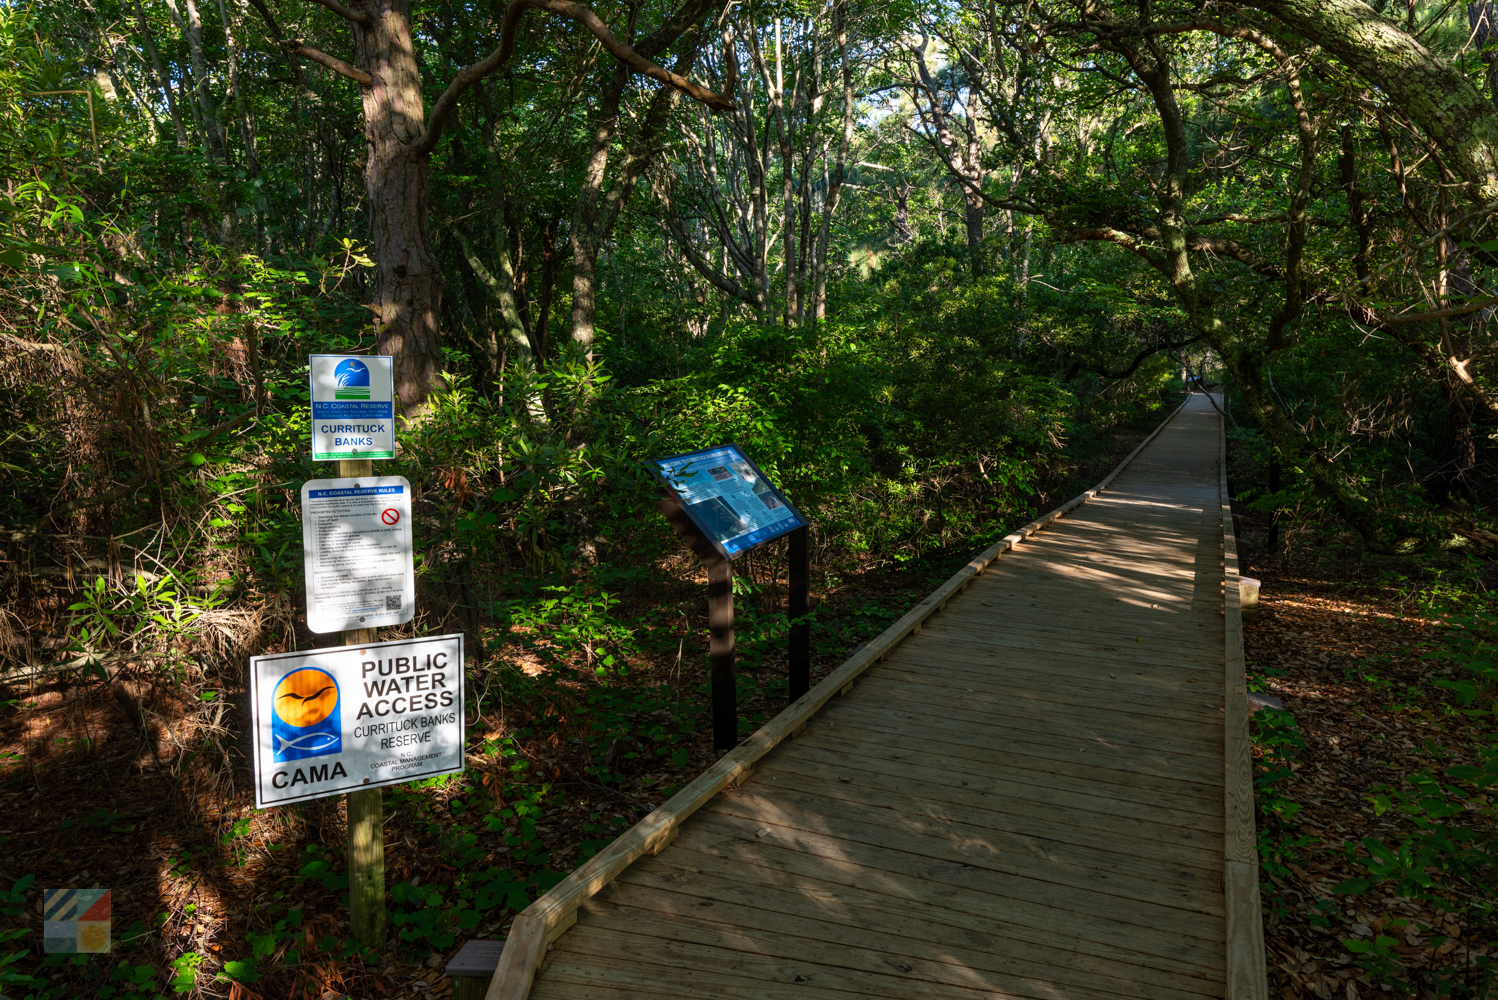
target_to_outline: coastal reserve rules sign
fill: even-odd
[[[460,771],[464,768],[463,636],[451,635],[259,656],[250,660],[256,808],[263,808]]]

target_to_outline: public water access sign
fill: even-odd
[[[728,558],[801,527],[807,523],[736,443],[647,462],[679,499],[685,512],[709,540]]]
[[[302,486],[304,569],[308,628],[316,633],[403,624],[414,617],[415,596],[410,483],[403,477],[371,477],[311,480]]]
[[[393,373],[392,358],[383,356],[310,355],[309,360],[310,395],[312,412],[312,458],[317,461],[394,458],[395,452]]]
[[[464,705],[463,636],[452,635],[259,656],[250,660],[256,808],[280,805],[460,771],[464,768]]]

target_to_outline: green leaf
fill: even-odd
[[[260,978],[260,974],[253,963],[241,961],[230,961],[225,963],[223,971],[224,976],[242,984],[247,984],[255,982]]]
[[[1371,881],[1365,878],[1355,878],[1346,881],[1333,888],[1332,892],[1338,894],[1352,895],[1364,893],[1373,887]]]
[[[20,268],[25,266],[27,262],[25,253],[17,249],[9,249],[4,251],[0,251],[0,265],[16,268]]]
[[[188,458],[188,462],[194,466],[199,466],[203,464],[207,461],[207,457],[203,454],[199,452],[193,452]]]

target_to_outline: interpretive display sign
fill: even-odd
[[[250,671],[256,808],[280,805],[464,770],[464,686],[463,635],[457,634],[326,649],[281,653],[251,658]]]
[[[392,358],[385,356],[310,355],[309,374],[312,417],[312,457],[316,461],[394,458],[395,452],[393,371]]]
[[[649,463],[677,497],[688,516],[727,559],[805,525],[805,521],[736,443],[661,459]]]
[[[402,624],[414,617],[415,599],[410,483],[403,477],[373,477],[311,480],[301,488],[307,627],[316,633]]]

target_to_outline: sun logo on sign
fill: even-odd
[[[370,398],[370,373],[368,368],[363,362],[353,358],[346,358],[334,368],[335,392],[335,399],[362,399],[366,400]]]
[[[272,704],[272,736],[274,743],[274,759],[278,762],[309,758],[341,752],[341,719],[339,709],[339,690],[336,680],[325,671],[315,668],[301,668],[286,675],[274,689]]]

